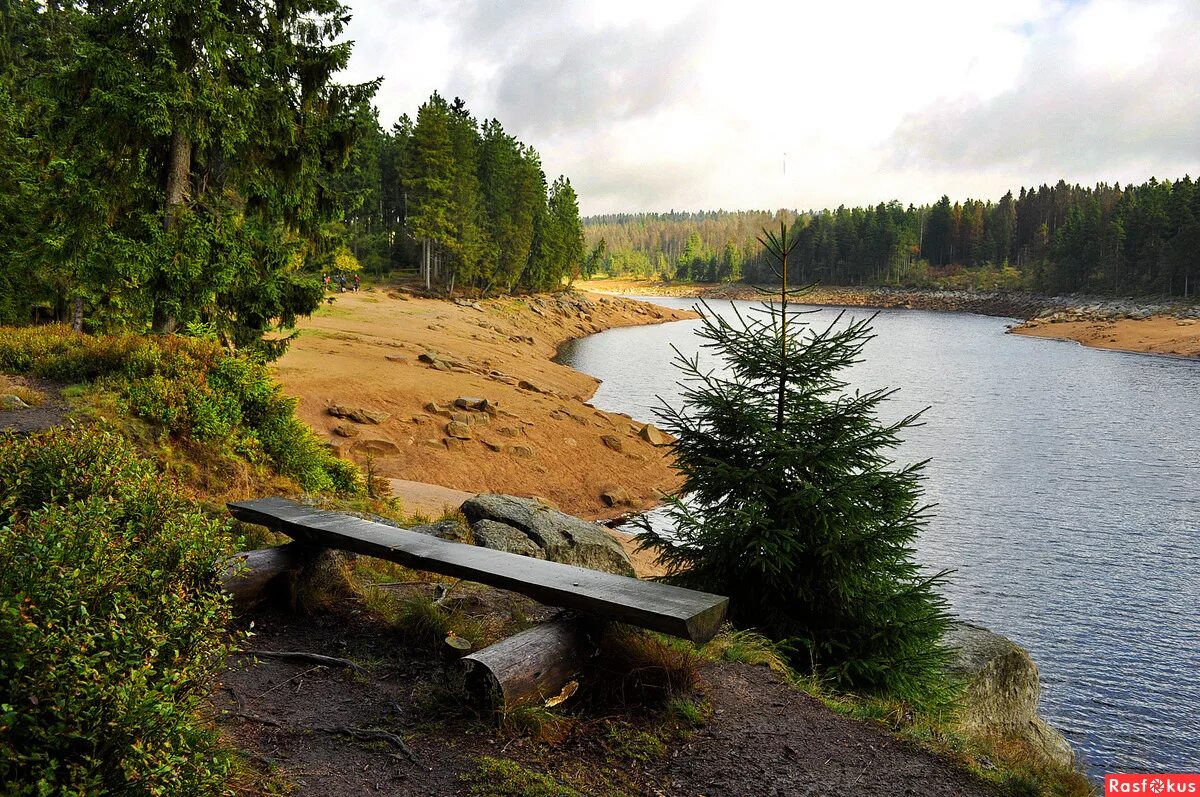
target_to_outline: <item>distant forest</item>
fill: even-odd
[[[1098,185],[1091,189],[1063,182],[1007,193],[997,202],[977,200],[954,202],[944,195],[935,205],[904,206],[894,201],[873,206],[814,211],[613,214],[584,218],[585,239],[603,255],[591,267],[610,274],[649,275],[678,280],[771,282],[777,279],[763,261],[757,237],[764,226],[777,230],[782,220],[799,239],[796,259],[788,265],[790,279],[832,285],[940,286],[985,289],[1026,289],[1045,292],[1150,293],[1195,296],[1200,278],[1200,191],[1187,176],[1172,182],[1152,179],[1138,186]]]

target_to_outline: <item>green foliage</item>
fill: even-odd
[[[583,797],[580,792],[558,782],[548,775],[532,771],[513,760],[482,756],[476,769],[462,775],[462,779],[470,788],[469,794],[481,797]]]
[[[668,701],[666,709],[667,716],[677,725],[686,728],[695,728],[705,725],[712,717],[712,708],[710,704],[685,697],[675,697]]]
[[[337,41],[349,19],[345,6],[330,0],[261,4],[236,0],[218,5],[155,0],[121,3],[40,3],[18,0],[4,5],[6,51],[0,67],[0,163],[5,182],[0,203],[0,273],[16,275],[14,299],[0,302],[0,321],[26,322],[32,309],[63,321],[72,316],[90,329],[166,329],[200,320],[213,325],[224,340],[239,346],[261,346],[263,332],[315,310],[323,295],[313,268],[342,242],[336,218],[348,202],[333,178],[347,166],[351,148],[372,120],[368,104],[377,84],[337,85],[332,78],[348,64],[351,44]]]
[[[119,436],[102,431],[53,431],[25,438],[0,433],[0,561],[7,563],[0,570],[0,778],[9,794],[221,794],[231,762],[197,712],[228,651],[222,634],[230,612],[217,578],[227,556],[225,528],[179,496],[179,490]]]
[[[92,336],[73,333],[63,326],[0,329],[0,369],[68,382],[93,381],[119,397],[129,413],[170,437],[255,464],[268,464],[309,492],[360,492],[362,479],[356,467],[333,456],[307,426],[294,416],[295,399],[285,396],[264,363],[244,355],[232,354],[213,341],[198,338],[127,335]]]
[[[674,535],[662,535],[646,527],[642,544],[657,548],[673,583],[730,596],[731,619],[741,627],[754,627],[787,644],[793,664],[843,688],[866,689],[921,699],[943,692],[946,652],[939,642],[947,623],[944,600],[936,593],[944,574],[926,575],[913,560],[914,541],[926,522],[926,508],[919,503],[922,464],[896,468],[888,457],[916,415],[888,425],[877,420],[877,409],[890,393],[881,390],[848,395],[837,373],[858,360],[869,335],[869,319],[812,329],[784,305],[773,303],[730,320],[706,308],[698,335],[722,363],[716,371],[694,359],[678,358],[685,384],[683,407],[662,409],[663,426],[677,438],[672,447],[685,484],[669,506]]]

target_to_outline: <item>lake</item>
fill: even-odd
[[[1002,334],[1010,320],[967,314],[892,310],[878,312],[864,361],[846,372],[847,380],[857,389],[901,388],[885,410],[885,421],[928,407],[922,427],[909,429],[898,457],[906,462],[929,458],[925,497],[939,506],[918,545],[921,561],[932,569],[955,569],[945,593],[957,614],[1007,636],[1029,650],[1042,672],[1042,715],[1069,737],[1090,776],[1112,771],[1200,771],[1200,427],[1200,362],[1083,348],[1075,344]],[[678,406],[672,344],[689,356],[698,351],[694,320],[661,325],[616,329],[568,343],[558,360],[603,381],[592,402],[601,408],[653,420],[658,396]],[[837,316],[838,309],[822,308],[809,318],[824,325]],[[712,301],[710,307],[721,314],[752,303]],[[692,307],[695,299],[653,299],[669,307]],[[860,316],[872,312],[852,307],[846,314]]]

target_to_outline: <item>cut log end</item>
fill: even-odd
[[[498,710],[506,710],[525,705],[544,702],[562,694],[565,686],[576,677],[582,667],[596,652],[596,625],[577,618],[558,618],[529,629],[462,658],[465,688],[470,698]]]

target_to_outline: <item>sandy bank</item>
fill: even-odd
[[[624,299],[581,294],[493,300],[459,304],[382,289],[343,294],[301,325],[301,334],[275,368],[287,392],[299,397],[298,415],[346,455],[393,479],[469,492],[497,492],[544,498],[568,513],[592,519],[650,506],[679,483],[664,450],[638,436],[643,424],[621,414],[601,412],[586,404],[599,382],[551,360],[563,341],[615,327],[683,319],[691,315]],[[495,414],[471,413],[471,425],[450,427],[456,397],[483,397],[498,408]],[[432,513],[455,495],[400,484],[396,492],[413,500],[413,509]],[[369,410],[381,423],[359,423],[330,415],[330,406]],[[612,508],[601,497],[606,492],[622,503]]]
[[[1200,356],[1200,321],[1162,315],[1144,319],[1121,319],[1110,321],[1069,321],[1050,323],[1029,321],[1010,330],[1014,334],[1044,338],[1073,341],[1092,347],[1133,352],[1193,357]]]

